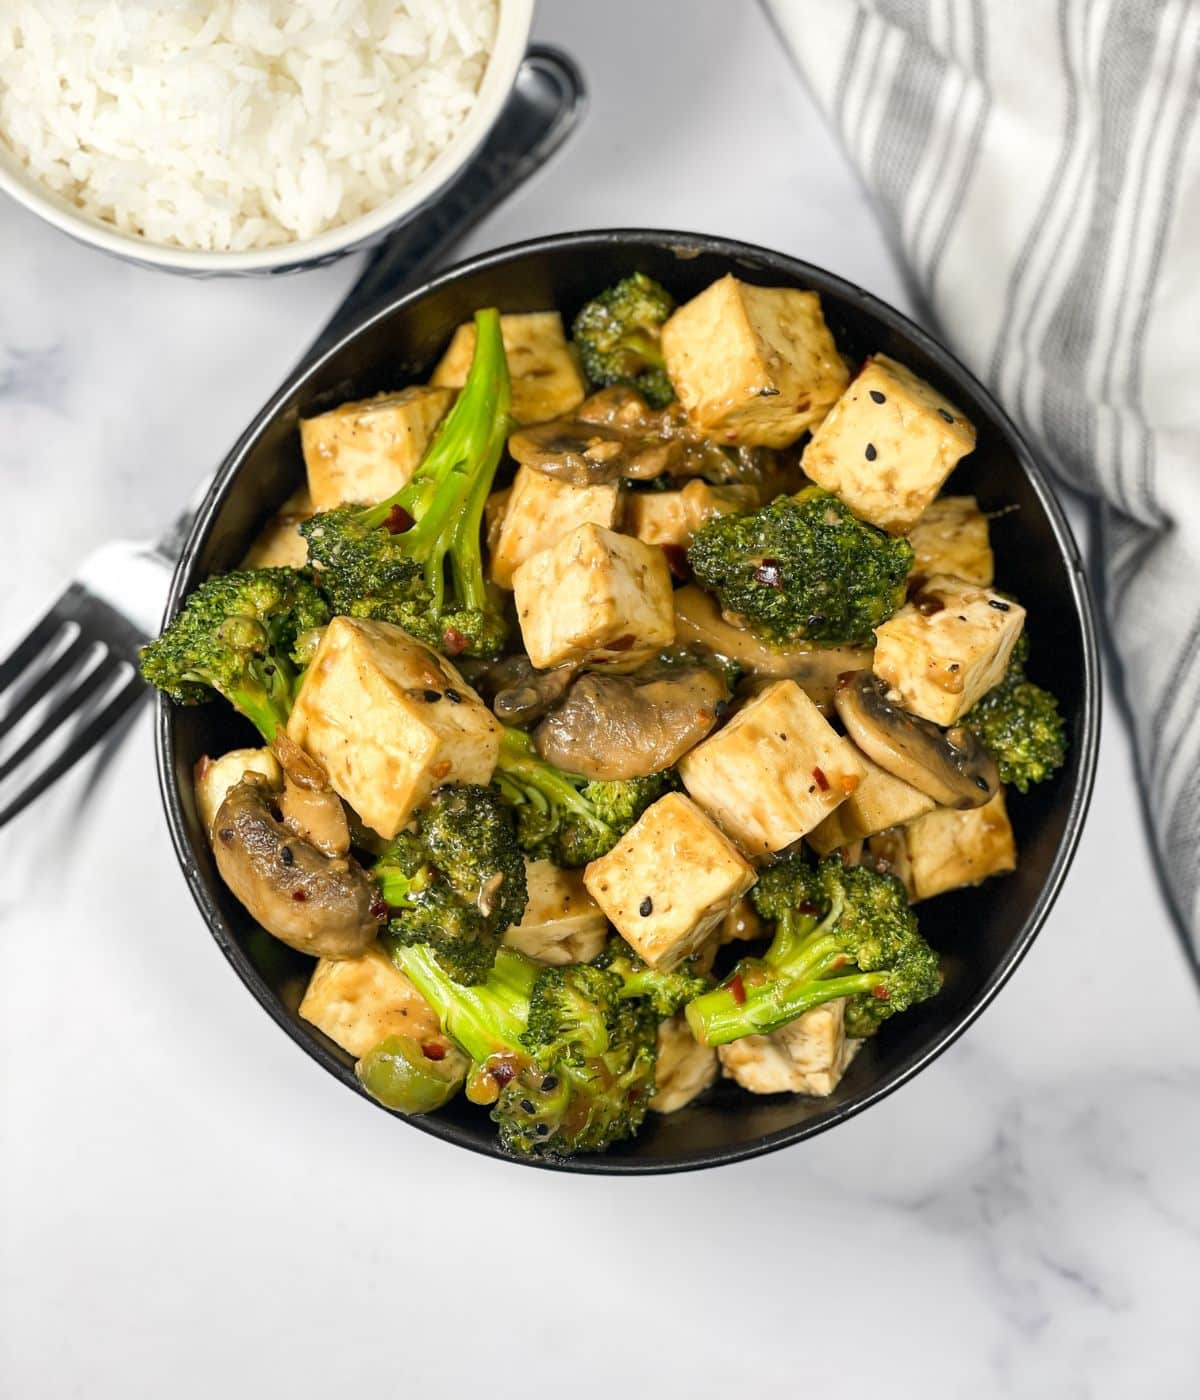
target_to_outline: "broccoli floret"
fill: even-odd
[[[515,811],[519,846],[532,858],[545,858],[564,868],[579,868],[607,853],[649,805],[674,785],[673,775],[668,772],[629,780],[593,781],[563,771],[539,757],[529,736],[520,730],[505,728],[492,784]]]
[[[996,762],[1002,782],[1025,794],[1032,785],[1048,779],[1065,761],[1067,739],[1065,723],[1054,695],[1029,680],[1024,672],[1029,648],[1025,634],[1018,639],[1003,679],[960,720],[964,726],[974,732]]]
[[[348,506],[315,515],[299,527],[337,613],[389,621],[447,655],[498,656],[508,632],[500,597],[484,580],[480,524],[508,431],[511,388],[497,310],[476,312],[476,346],[467,380],[409,482],[386,501],[371,507]]]
[[[753,513],[714,517],[697,532],[688,550],[688,560],[699,582],[717,594],[724,609],[741,616],[756,633],[777,644],[803,639],[831,643],[868,643],[875,627],[886,621],[904,600],[906,580],[914,557],[911,545],[858,520],[837,497],[814,486],[794,496],[781,496]]]
[[[599,386],[626,385],[638,390],[654,408],[663,408],[676,396],[665,369],[660,342],[661,328],[675,308],[674,300],[660,284],[640,272],[617,282],[584,305],[573,322],[572,334],[589,381]]]
[[[713,979],[695,968],[690,959],[667,971],[651,969],[622,938],[614,933],[592,965],[616,974],[621,980],[623,997],[630,999],[645,999],[656,1015],[661,1018],[673,1016],[687,1003],[713,987]]]
[[[471,785],[443,787],[416,813],[413,822],[392,841],[373,869],[389,909],[388,933],[396,942],[429,944],[449,976],[461,982],[477,982],[486,978],[505,930],[522,919],[527,899],[526,874],[511,812],[490,789]]]
[[[600,1151],[638,1131],[654,1091],[657,1017],[641,1003],[623,998],[619,976],[585,964],[545,968],[511,949],[501,948],[486,982],[465,987],[448,978],[429,948],[389,943],[390,956],[432,1006],[444,1030],[473,1061],[466,1092],[475,1102],[490,1103],[503,1147],[516,1154],[558,1156]]]
[[[819,1004],[848,996],[845,1020],[847,1033],[857,1038],[875,1033],[882,1021],[937,993],[941,980],[937,955],[921,936],[899,880],[862,867],[847,867],[836,857],[827,857],[814,866],[795,854],[764,871],[751,895],[758,912],[775,924],[773,941],[762,958],[743,958],[721,986],[688,1003],[686,1015],[693,1032],[702,1043],[718,1046],[751,1034],[770,1034]]]
[[[207,702],[216,691],[252,722],[269,743],[288,718],[303,670],[311,656],[311,632],[329,622],[329,608],[306,572],[284,567],[234,571],[209,578],[192,593],[162,636],[142,649],[139,664],[144,678],[183,706]]]

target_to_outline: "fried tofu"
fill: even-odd
[[[701,525],[718,515],[744,513],[755,509],[758,498],[756,487],[741,485],[715,486],[695,478],[679,490],[643,491],[631,494],[626,503],[626,531],[651,545],[685,548]]]
[[[837,494],[858,517],[893,534],[907,534],[927,509],[960,459],[975,448],[975,429],[958,407],[904,366],[886,355],[872,356],[817,429],[805,449],[801,463],[810,480]]]
[[[267,748],[241,748],[229,752],[215,760],[203,755],[194,765],[193,780],[197,810],[206,833],[210,834],[215,816],[230,789],[240,783],[247,772],[257,773],[266,778],[272,788],[282,788],[283,780],[282,769],[273,752]]]
[[[528,892],[527,906],[520,923],[509,928],[504,935],[504,944],[540,962],[551,965],[563,965],[575,962],[589,962],[599,954],[607,940],[608,927],[605,915],[586,890],[581,871],[560,869],[549,860],[525,861]]]
[[[1007,813],[1004,793],[1002,788],[986,805],[966,810],[939,808],[903,828],[914,901],[921,900],[961,887],[975,885],[992,876],[1014,871],[1017,857],[1014,835]]]
[[[244,569],[253,569],[273,567],[303,567],[307,562],[307,543],[299,532],[299,524],[312,515],[314,509],[307,485],[296,490],[264,525],[239,566]]]
[[[890,827],[901,825],[933,810],[935,804],[932,798],[884,770],[858,750],[857,756],[865,771],[863,779],[848,798],[806,836],[807,841],[822,857],[835,850],[848,848],[865,838]]]
[[[332,786],[366,825],[386,839],[393,837],[437,787],[447,783],[489,783],[499,752],[501,726],[452,664],[392,624],[335,616],[327,628],[305,676],[288,723],[288,736],[324,765]]]
[[[501,315],[500,324],[512,389],[511,415],[518,424],[536,423],[559,417],[579,405],[586,395],[586,384],[574,353],[566,339],[560,313],[549,311]],[[431,377],[430,385],[458,389],[465,384],[474,352],[476,331],[473,321],[459,325]]]
[[[619,523],[621,508],[621,490],[618,484],[579,486],[554,478],[530,466],[521,466],[515,476],[491,554],[491,577],[498,586],[511,591],[515,569],[534,555],[551,548],[580,525],[590,523],[614,530]]]
[[[719,1071],[719,1062],[716,1050],[696,1042],[683,1014],[679,1014],[660,1023],[658,1030],[658,1049],[656,1065],[656,1091],[649,1106],[656,1112],[667,1114],[681,1110],[715,1081]]]
[[[749,1091],[760,1094],[788,1092],[825,1097],[834,1091],[862,1042],[846,1038],[844,1027],[845,998],[826,1003],[809,1011],[770,1035],[745,1037],[720,1047],[718,1053],[724,1074]]]
[[[990,543],[988,519],[972,496],[946,496],[933,500],[907,535],[914,551],[913,577],[927,578],[934,575],[950,575],[983,587],[990,587],[994,580],[994,558]]]
[[[849,374],[823,318],[819,295],[806,290],[758,287],[727,274],[676,310],[662,328],[661,343],[668,373],[691,422],[703,433],[723,442],[781,448],[796,442],[807,430],[820,422],[845,389]]]

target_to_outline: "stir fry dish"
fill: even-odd
[[[315,961],[300,1014],[355,1059],[362,1089],[400,1114],[434,1113],[458,1094],[489,1109],[503,1147],[516,1155],[600,1152],[636,1133],[650,1112],[680,1112],[723,1076],[753,1094],[831,1095],[859,1049],[889,1021],[940,992],[939,958],[918,927],[920,902],[1013,870],[1018,861],[1005,796],[1052,778],[1065,759],[1066,727],[1055,698],[1030,678],[1024,607],[994,584],[988,517],[971,496],[939,493],[976,438],[962,410],[904,365],[881,353],[853,369],[836,346],[815,293],[721,278],[682,306],[651,277],[635,273],[576,311],[568,334],[559,311],[504,315],[484,308],[456,331],[428,382],[328,409],[300,424],[307,483],[267,525],[240,569],[204,581],[141,659],[145,677],[181,706],[221,697],[258,733],[254,745],[198,762],[194,795],[221,877],[259,926]]]

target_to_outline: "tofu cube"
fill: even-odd
[[[846,1038],[844,1027],[845,998],[820,1005],[768,1036],[748,1036],[719,1048],[718,1053],[725,1076],[751,1092],[762,1094],[789,1092],[825,1097],[833,1092],[863,1042]]]
[[[1016,868],[1016,850],[1013,832],[1006,810],[1004,794],[1002,789],[984,806],[967,810],[939,808],[905,827],[904,831],[914,900],[921,900],[957,888],[978,884],[990,876],[1010,872]]]
[[[512,590],[515,569],[534,555],[551,548],[578,526],[589,523],[611,529],[618,525],[621,506],[620,484],[577,486],[551,477],[533,467],[521,466],[516,473],[491,558],[491,577],[498,586]]]
[[[990,544],[988,519],[979,508],[975,498],[968,496],[946,496],[933,500],[907,536],[915,552],[912,576],[950,575],[984,587],[990,587],[994,580],[994,558]]]
[[[347,403],[326,413],[300,422],[301,442],[314,509],[320,511],[332,509],[343,503],[377,503],[392,495],[409,481],[455,395],[449,389],[415,386],[396,393],[387,393],[365,400]]]
[[[809,478],[839,496],[860,518],[894,534],[906,534],[929,506],[958,461],[975,447],[975,429],[959,408],[902,365],[883,354],[872,357],[814,433],[804,452],[801,464]]]
[[[649,1107],[663,1114],[675,1112],[684,1107],[713,1083],[718,1076],[719,1064],[717,1051],[696,1041],[682,1013],[660,1023],[658,1030],[658,1049],[655,1074],[656,1090]]]
[[[876,630],[873,670],[897,693],[902,707],[942,726],[951,726],[1003,677],[1013,648],[1023,629],[1025,608],[987,589],[944,574],[927,578],[917,594]]]
[[[507,929],[503,940],[505,944],[540,962],[555,965],[590,961],[600,953],[607,939],[608,927],[605,915],[586,890],[581,871],[561,869],[548,860],[525,861],[529,899],[521,922]]]
[[[448,783],[489,783],[498,756],[501,727],[483,702],[451,664],[392,624],[336,616],[326,629],[300,689],[288,725],[288,736],[324,765],[331,785],[367,826],[386,839],[393,837],[436,788]],[[453,690],[459,699],[448,699],[447,690]]]
[[[587,866],[584,873],[584,885],[613,925],[650,967],[669,969],[699,950],[708,936],[756,880],[754,869],[710,819],[689,798],[677,792],[668,794],[650,806],[610,852]]]
[[[583,402],[587,387],[572,349],[567,343],[560,314],[556,311],[501,315],[501,331],[512,387],[511,417],[519,424],[540,422],[563,415]],[[472,321],[458,326],[447,349],[432,375],[431,385],[460,389],[465,384],[474,352],[476,330]]]
[[[698,529],[707,521],[719,515],[752,511],[757,504],[758,494],[754,487],[741,485],[716,486],[695,478],[680,490],[638,492],[629,496],[626,506],[626,530],[649,545],[686,547]]]
[[[501,529],[512,489],[507,487],[490,493],[485,503],[484,514],[484,539],[489,558],[493,554],[498,543]]]
[[[691,422],[704,434],[725,442],[781,448],[791,444],[822,419],[848,384],[849,374],[823,318],[818,294],[790,288],[765,288],[743,282],[731,275],[719,279],[676,311],[662,328],[661,345],[668,373]]]
[[[307,563],[307,543],[299,533],[299,524],[313,514],[314,508],[307,486],[294,492],[265,524],[239,566],[244,569],[251,569],[286,566],[301,567]]]
[[[437,1044],[465,1070],[467,1061],[462,1052],[442,1033],[435,1013],[405,974],[401,973],[377,944],[355,959],[333,961],[323,958],[316,965],[298,1013],[357,1059],[363,1057],[389,1035],[407,1035],[424,1044]]]
[[[859,751],[857,755],[865,770],[865,775],[855,791],[807,836],[808,843],[822,856],[836,849],[849,847],[869,836],[894,826],[899,826],[933,810],[935,804],[932,798],[884,770]]]
[[[551,548],[534,555],[516,568],[512,582],[525,651],[536,669],[549,669],[567,662],[614,661],[631,664],[648,658],[675,640],[671,579],[663,551],[593,523],[577,527]]]
[[[909,860],[905,827],[892,827],[869,837],[857,860],[853,862],[865,865],[881,873],[895,876],[904,886],[910,903],[915,899],[911,861]]]
[[[230,789],[237,785],[247,772],[258,773],[265,777],[273,788],[281,789],[283,785],[282,769],[273,752],[267,748],[241,748],[229,752],[215,760],[203,755],[194,765],[193,780],[197,810],[205,830],[210,836],[215,816]]]
[[[853,745],[835,732],[808,694],[792,679],[773,681],[747,703],[724,726],[685,755],[677,767],[688,793],[717,820],[750,855],[761,856],[780,850],[809,833],[853,793],[866,775],[866,767]]]

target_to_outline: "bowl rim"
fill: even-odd
[[[560,1160],[514,1157],[464,1134],[457,1125],[434,1114],[402,1117],[406,1125],[483,1156],[531,1168],[589,1175],[645,1176],[704,1169],[751,1159],[808,1139],[862,1112],[906,1084],[956,1042],[998,995],[1030,948],[1056,900],[1076,851],[1094,788],[1100,727],[1101,695],[1095,605],[1086,567],[1054,488],[1008,414],[956,356],[920,326],[869,291],[812,263],[754,244],[713,235],[644,228],[602,229],[538,236],[467,258],[383,305],[300,373],[289,375],[248,426],[221,465],[193,521],[172,578],[163,620],[174,615],[185,593],[185,585],[228,492],[260,434],[285,404],[350,342],[399,310],[466,276],[539,252],[581,251],[613,243],[669,249],[685,255],[710,254],[727,260],[752,259],[853,303],[917,345],[953,381],[967,383],[1006,438],[1048,518],[1059,554],[1066,565],[1071,599],[1080,628],[1083,657],[1079,766],[1061,838],[1046,880],[1009,950],[962,1017],[852,1102],[833,1107],[809,1120],[732,1146],[701,1150],[662,1160],[587,1155]],[[160,694],[156,696],[156,759],[159,788],[174,849],[193,897],[215,941],[248,990],[282,1030],[330,1074],[364,1098],[369,1098],[349,1070],[284,1008],[231,934],[194,859],[173,761],[175,708]]]
[[[371,210],[313,236],[261,249],[231,252],[179,248],[125,232],[77,208],[27,170],[9,146],[0,141],[0,190],[33,214],[79,242],[128,261],[165,270],[203,276],[283,272],[324,264],[371,243],[389,229],[428,206],[479,149],[507,100],[529,43],[536,0],[498,0],[497,32],[475,102],[451,140],[409,184]]]

